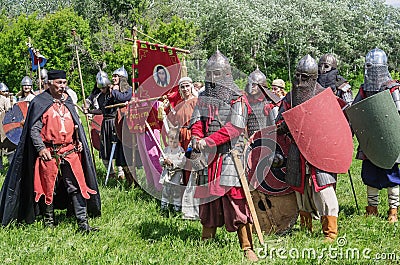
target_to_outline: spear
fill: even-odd
[[[87,104],[86,101],[84,88],[82,75],[79,57],[78,49],[76,43],[76,36],[77,34],[75,29],[72,29],[71,32],[74,38],[74,43],[77,61],[79,74],[80,80],[81,88],[83,103],[85,107],[85,109],[87,108]],[[89,128],[89,123],[88,114],[85,114],[85,116],[88,128],[88,136],[90,143],[92,158],[95,169],[96,168],[94,152],[91,136],[91,134]]]

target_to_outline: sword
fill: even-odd
[[[261,245],[264,245],[263,235],[262,234],[261,229],[255,209],[253,201],[250,192],[246,177],[245,176],[245,172],[243,166],[239,157],[238,151],[234,150],[232,150],[233,160],[236,168],[238,172],[243,189],[245,194],[246,200],[253,218],[254,226],[255,227],[258,238]]]
[[[106,180],[105,179],[105,184],[106,186],[109,178],[109,176],[111,169],[112,164],[113,156],[114,155],[117,142],[113,142],[111,151],[110,158],[107,171]]]
[[[350,170],[349,168],[348,173],[349,177],[352,189],[352,190],[354,197],[357,210],[359,216],[359,213],[360,215],[359,208],[357,200],[355,191],[353,183],[352,178],[350,171]]]

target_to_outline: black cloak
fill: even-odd
[[[31,128],[36,121],[44,114],[53,103],[53,98],[49,91],[47,90],[38,95],[30,102],[21,137],[12,162],[8,170],[0,195],[0,218],[2,225],[6,226],[13,221],[31,223],[35,221],[36,215],[35,206],[37,205],[34,200],[34,167],[38,153],[33,144],[30,134]],[[101,204],[95,168],[93,163],[83,127],[76,112],[75,107],[70,97],[64,103],[70,112],[75,125],[78,125],[78,129],[79,139],[82,143],[83,147],[81,154],[81,160],[87,186],[97,192],[97,194],[91,194],[87,202],[87,206],[88,214],[92,216],[99,216],[101,213]],[[66,196],[66,193],[61,194],[56,194],[53,201],[60,200],[60,196]]]

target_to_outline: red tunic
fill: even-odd
[[[58,145],[62,145],[58,151],[58,155],[61,155],[74,149],[73,139],[74,125],[71,114],[64,104],[60,107],[56,102],[42,115],[42,122],[43,126],[41,132],[41,136],[44,143]],[[54,158],[49,161],[44,161],[38,156],[35,163],[34,182],[35,201],[38,202],[41,196],[44,195],[46,204],[51,204],[53,200],[53,194],[56,180],[58,173],[58,165],[56,159]],[[64,157],[64,158],[70,165],[78,184],[83,197],[87,199],[91,198],[89,194],[96,194],[96,191],[89,188],[86,184],[84,174],[81,163],[80,154],[74,151]],[[46,147],[53,155],[53,147]]]
[[[170,122],[171,122],[173,126],[179,126],[180,128],[180,133],[179,138],[181,147],[186,151],[191,140],[191,132],[188,128],[193,111],[195,106],[197,102],[197,98],[193,98],[185,101],[182,101],[176,105],[174,114],[173,112],[169,112],[167,117]]]
[[[204,187],[197,187],[196,194],[197,197],[206,197],[208,192],[211,195],[218,195],[216,196],[228,195],[234,199],[244,199],[245,197],[244,191],[242,187],[227,187],[219,185],[219,180],[221,175],[222,165],[222,161],[221,156],[215,156],[212,161],[208,161],[208,191],[203,190]],[[204,137],[204,125],[202,121],[198,121],[193,124],[192,129],[192,135],[198,138],[204,138],[206,143],[207,143],[208,147],[213,147],[218,146],[230,141],[230,140],[239,136],[245,130],[235,126],[230,122],[228,122],[221,128],[216,132],[207,137]],[[241,100],[247,106],[248,114],[252,111],[245,97],[240,97],[236,100]],[[232,106],[236,101],[231,101]]]

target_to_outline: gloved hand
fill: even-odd
[[[204,150],[207,146],[206,141],[203,139],[201,139],[197,141],[196,144],[196,149],[200,151]]]
[[[288,133],[289,131],[289,129],[286,123],[284,121],[278,125],[277,128],[277,134],[279,135],[283,135]]]
[[[275,153],[275,155],[271,158],[273,159],[271,165],[274,168],[278,168],[282,167],[282,166],[284,162],[284,158],[281,154],[277,153]]]

